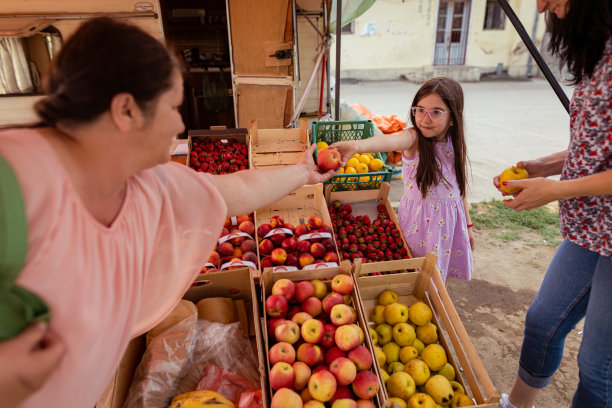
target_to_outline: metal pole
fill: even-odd
[[[335,0],[337,5],[336,22],[336,71],[335,94],[335,120],[340,120],[340,72],[341,46],[342,12],[342,0]]]
[[[545,62],[527,33],[524,27],[506,0],[497,0],[511,22],[532,56],[541,70],[566,110],[569,114],[569,100],[567,96]]]

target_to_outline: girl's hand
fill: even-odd
[[[473,228],[468,228],[468,234],[471,250],[474,251],[475,249],[475,238],[473,230]]]
[[[356,142],[344,141],[336,142],[329,146],[337,149],[341,155],[342,159],[342,167],[346,165],[347,161],[354,156],[357,152],[357,147]]]
[[[321,171],[318,166],[314,163],[313,154],[316,148],[316,144],[313,143],[303,154],[300,161],[297,165],[303,168],[307,175],[307,180],[304,184],[316,184],[321,183],[327,180],[333,176],[339,172],[331,170],[325,173],[321,173]]]
[[[44,323],[37,322],[31,325],[16,337],[0,342],[0,383],[0,392],[1,397],[0,407],[14,407],[41,387],[57,367],[64,355],[64,346],[58,337],[51,333]]]
[[[521,161],[517,162],[516,167],[526,169],[529,175],[529,178],[545,177],[543,165],[539,159],[527,161]],[[502,193],[502,196],[507,196],[511,195],[501,190],[500,185],[500,175],[498,175],[493,178],[493,183],[496,188]]]
[[[504,200],[505,205],[517,211],[529,210],[541,206],[558,199],[558,185],[559,181],[539,177],[520,180],[509,180],[505,182],[506,187],[522,189],[516,194],[514,199]]]

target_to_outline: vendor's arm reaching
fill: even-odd
[[[337,172],[333,171],[321,173],[311,157],[317,145],[313,144],[304,152],[299,163],[292,166],[281,166],[265,169],[242,171],[225,175],[218,175],[213,177],[217,188],[223,197],[228,209],[228,216],[235,216],[249,213],[274,202],[305,184],[315,184],[323,182],[333,176]]]
[[[354,141],[345,141],[333,143],[330,147],[334,147],[340,152],[343,161],[342,163],[343,167],[349,159],[356,153],[371,152],[380,152],[399,151],[409,149],[415,145],[417,138],[416,133],[414,129],[408,129],[400,134],[390,135],[378,135],[370,138]]]

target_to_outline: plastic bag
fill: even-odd
[[[152,339],[143,356],[137,369],[124,406],[131,408],[166,408],[173,397],[177,394],[175,391],[180,380],[186,373],[190,358],[196,346],[197,320],[194,315],[178,323]]]
[[[261,394],[261,390],[238,375],[234,374],[214,365],[209,365],[205,368],[203,377],[197,387],[196,390],[211,390],[219,393],[231,400],[240,408],[256,408],[262,406],[257,404],[256,399],[257,393]]]
[[[216,323],[198,319],[197,330],[197,341],[188,363],[189,367],[186,374],[180,381],[176,395],[195,390],[203,376],[208,365],[214,365],[243,378],[251,384],[260,384],[260,374],[258,368],[258,359],[251,346],[249,339],[241,329],[239,322],[227,324]],[[222,393],[227,398],[232,398]]]

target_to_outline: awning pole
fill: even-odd
[[[506,0],[497,0],[511,22],[540,69],[546,78],[566,110],[569,114],[569,99],[552,73],[535,46],[535,45],[527,33],[524,27]]]
[[[341,18],[342,14],[342,0],[335,0],[337,5],[336,22],[336,67],[335,96],[335,121],[340,120],[340,77],[341,43],[341,36],[342,22]]]

